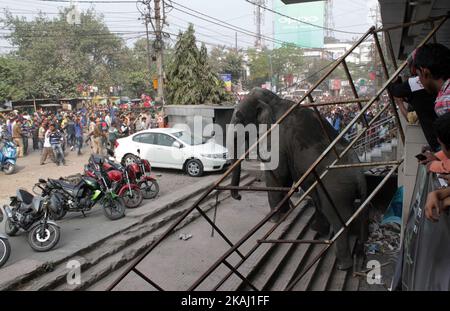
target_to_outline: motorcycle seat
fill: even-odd
[[[56,184],[57,184],[64,189],[69,191],[73,191],[77,186],[78,185],[74,184],[58,179],[59,180],[54,179],[50,179],[50,181]]]
[[[38,210],[42,199],[40,196],[34,196],[30,193],[27,191],[23,189],[18,189],[16,193],[17,195],[17,199],[23,204],[21,204],[19,209],[24,212],[30,211],[34,206],[34,210]]]
[[[80,186],[82,182],[80,181],[79,183],[75,184],[67,182],[63,180],[57,179],[59,180],[53,179],[50,181],[56,184],[57,184],[66,191],[70,193],[72,195],[76,195],[78,192],[80,188]]]
[[[26,190],[21,188],[19,188],[16,192],[16,196],[18,200],[26,205],[31,205],[34,196]]]

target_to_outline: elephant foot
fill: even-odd
[[[350,269],[353,265],[353,261],[351,257],[343,259],[341,259],[337,258],[337,269],[342,270],[346,270]]]

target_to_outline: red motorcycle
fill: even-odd
[[[136,177],[135,182],[140,188],[142,192],[145,199],[150,199],[154,198],[158,195],[159,191],[159,185],[155,177],[151,172],[151,166],[148,160],[144,160],[138,156],[133,157],[134,162],[127,165],[134,173]],[[140,150],[138,148],[138,154],[140,154]]]
[[[105,171],[109,180],[111,181],[113,190],[117,195],[123,199],[124,203],[127,208],[137,208],[142,202],[144,197],[140,187],[134,181],[136,180],[136,176],[134,172],[131,168],[123,166],[108,159],[101,156],[91,156],[88,165],[86,165],[84,171],[86,175],[95,178],[95,165],[93,164],[101,165]]]

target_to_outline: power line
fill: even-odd
[[[79,1],[77,0],[77,3],[103,3],[107,4],[122,3],[134,3],[137,1],[127,0],[112,1],[104,0],[105,1],[100,0],[96,0],[88,1],[89,0]],[[36,1],[45,2],[54,2],[69,3],[73,1],[68,0],[38,0]]]
[[[224,21],[187,7],[172,1],[177,5],[181,7],[185,8],[200,15],[207,17],[208,19],[185,11],[179,8],[175,7],[173,8],[176,10],[184,13],[199,19],[206,21],[210,23],[242,33],[246,35],[254,37],[258,37],[257,33],[252,32],[240,27],[231,24]],[[294,45],[300,47],[304,47],[297,44],[292,43],[265,36],[260,36],[265,40],[275,43],[282,44],[287,44]]]
[[[253,2],[249,0],[244,0],[247,2],[268,11],[273,13],[287,18],[298,22],[304,24],[309,25],[313,27],[320,28],[326,30],[343,33],[350,34],[356,34],[360,35],[364,33],[346,31],[322,26],[303,21],[299,19],[292,17],[277,11],[271,9],[258,3]]]

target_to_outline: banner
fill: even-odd
[[[450,286],[450,216],[446,213],[442,213],[438,222],[434,223],[425,218],[424,209],[428,193],[437,189],[441,186],[437,180],[433,175],[427,174],[425,165],[419,165],[414,191],[412,197],[410,210],[407,223],[405,227],[402,248],[397,263],[392,285],[393,289],[399,289],[411,291],[421,291],[425,290],[434,291],[450,291]]]
[[[324,42],[324,29],[312,26],[289,18],[278,14],[274,14],[274,35],[276,40],[292,43],[304,48],[323,48]],[[307,3],[292,4],[286,5],[280,0],[273,0],[273,9],[281,14],[315,25],[324,27],[325,1],[319,1]],[[279,43],[277,47],[281,46]]]
[[[220,79],[224,81],[225,87],[228,92],[231,92],[232,90],[232,81],[231,83],[232,78],[231,74],[220,74]]]

